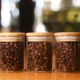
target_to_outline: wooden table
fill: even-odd
[[[80,80],[80,73],[72,73],[58,72],[26,72],[28,71],[20,72],[1,72],[0,70],[0,80]],[[25,67],[26,70],[26,64],[24,65]],[[26,59],[25,57],[25,61],[26,63]],[[25,56],[26,56],[26,55],[25,54]]]
[[[80,80],[80,73],[71,73],[57,72],[46,72],[42,73],[38,72],[29,72],[23,71],[25,72],[0,72],[0,80]]]

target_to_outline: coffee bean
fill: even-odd
[[[80,71],[80,42],[57,42],[56,47],[56,69],[60,71]]]
[[[9,56],[6,56],[6,59],[9,59]]]
[[[23,50],[24,46],[24,43],[22,42],[0,42],[0,50],[1,48],[0,54],[2,54],[0,58],[1,58],[1,68],[0,66],[1,69],[7,71],[5,70],[10,71],[17,71],[25,69],[24,68],[24,48]],[[15,66],[16,64],[16,68]],[[17,49],[16,50],[16,48],[17,48]]]
[[[28,65],[27,66],[28,70],[35,71],[51,71],[52,69],[52,42],[28,42],[27,52],[28,56],[27,54],[28,61]]]

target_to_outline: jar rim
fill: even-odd
[[[34,32],[30,33],[26,33],[26,36],[29,36],[27,37],[32,36],[54,36],[54,33],[50,32],[42,32],[44,33],[40,32]]]
[[[2,32],[1,34],[0,32],[0,36],[10,36],[14,37],[19,36],[25,36],[25,33],[21,32]]]
[[[80,36],[80,32],[59,32],[54,34],[55,38],[57,36]]]

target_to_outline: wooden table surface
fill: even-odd
[[[1,72],[0,70],[0,80],[80,80],[80,73],[72,73],[58,72],[30,72],[26,71],[20,72]],[[26,70],[26,64],[24,64],[25,68]],[[26,57],[25,58],[25,63],[26,61]],[[24,55],[26,56],[26,54]],[[25,51],[25,53],[26,53],[26,52]]]
[[[57,72],[46,72],[42,73],[38,72],[29,72],[23,71],[25,72],[0,72],[0,80],[80,80],[80,73],[71,73]]]

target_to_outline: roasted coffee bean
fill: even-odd
[[[68,72],[73,71],[80,71],[80,42],[57,42],[56,49],[56,69],[60,71],[70,71]]]
[[[10,71],[17,71],[25,69],[24,68],[24,43],[22,42],[0,42],[0,51],[1,57],[0,55],[1,60],[1,64],[0,62],[1,68],[0,66],[1,70],[3,70],[7,71],[5,70]]]
[[[28,53],[27,51],[28,62],[28,65],[27,66],[28,70],[35,71],[51,71],[52,69],[52,42],[28,42],[28,48],[27,46],[28,51],[27,49]]]

